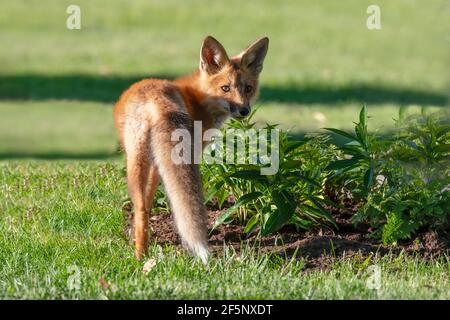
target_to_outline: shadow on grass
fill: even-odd
[[[60,99],[114,103],[118,98],[122,91],[134,82],[146,77],[142,75],[122,76],[106,76],[81,74],[63,75],[0,75],[0,100],[26,100],[43,101],[53,99]],[[341,102],[350,101],[360,103],[384,103],[407,104],[430,105],[443,106],[447,105],[447,98],[445,94],[416,90],[391,87],[387,87],[365,84],[355,84],[355,85],[334,88],[330,87],[280,86],[262,86],[261,91],[260,102],[275,102],[307,104],[316,103],[331,105]],[[118,157],[118,152],[91,152],[69,151],[32,152],[12,150],[10,151],[0,151],[0,160],[11,159],[72,160],[104,160]],[[346,141],[331,133],[331,142],[341,146]],[[152,75],[152,77],[167,79],[174,79],[177,75],[165,74]],[[295,138],[302,138],[307,133],[295,132]]]
[[[0,100],[36,100],[63,99],[112,103],[116,101],[123,90],[136,81],[150,76],[138,75],[125,76],[113,75],[104,76],[83,74],[55,75],[24,74],[26,75],[0,75]],[[325,86],[305,86],[292,84],[294,85],[278,86],[263,85],[261,91],[260,102],[275,102],[309,104],[315,103],[332,105],[341,102],[350,102],[374,104],[386,103],[428,105],[443,106],[447,105],[447,96],[443,93],[412,89],[383,86],[371,84],[356,84],[339,87]],[[173,79],[178,75],[170,74],[157,74],[150,77],[166,79]]]
[[[62,151],[54,150],[45,152],[16,150],[12,149],[8,150],[0,151],[0,161],[5,160],[81,160],[79,161],[87,160],[111,160],[120,158],[123,153],[118,149],[115,151],[101,151],[97,152],[93,151],[89,152],[85,152],[77,150],[71,151]],[[327,134],[330,138],[329,142],[337,146],[342,146],[349,141],[349,140],[333,133],[324,131],[316,132],[310,132],[296,131],[289,133],[289,138],[293,140],[302,140],[309,136],[319,134]],[[393,131],[382,132],[381,136],[385,138],[394,135]]]
[[[79,152],[58,151],[40,152],[20,152],[12,150],[8,151],[0,152],[0,160],[23,160],[21,159],[30,160],[108,160],[116,158],[121,155],[117,152],[85,152],[87,153]]]
[[[447,105],[447,96],[444,94],[419,90],[403,88],[376,86],[369,84],[355,84],[350,86],[334,87],[316,87],[309,86],[303,87],[292,86],[274,87],[262,87],[260,100],[269,102],[274,101],[287,103],[320,104],[334,104],[338,102],[352,102],[372,104],[376,104],[391,103],[401,105],[410,105],[408,104],[443,106]]]

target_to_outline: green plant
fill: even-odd
[[[391,138],[380,137],[367,131],[367,110],[365,106],[361,109],[359,122],[355,124],[355,134],[350,134],[339,130],[327,128],[328,130],[347,138],[351,141],[340,148],[344,157],[331,163],[327,168],[335,172],[331,178],[336,191],[343,185],[354,200],[360,203],[360,208],[352,220],[356,223],[366,221],[376,229],[374,236],[379,237],[386,243],[395,243],[401,239],[407,239],[420,228],[438,228],[447,224],[450,207],[448,187],[450,183],[449,173],[450,127],[447,114],[442,112],[427,115],[424,110],[421,115],[405,117],[405,109],[401,108],[397,122],[398,132]]]
[[[279,170],[273,175],[261,175],[261,169],[265,166],[259,157],[257,164],[216,164],[203,166],[205,187],[207,191],[207,200],[215,197],[220,207],[230,194],[235,200],[234,205],[228,208],[220,215],[215,224],[214,228],[221,224],[237,219],[245,223],[244,231],[249,234],[259,227],[259,235],[264,236],[277,231],[286,224],[290,223],[300,228],[306,229],[313,225],[322,224],[334,224],[333,219],[325,207],[331,202],[323,196],[324,183],[326,176],[323,171],[335,152],[335,148],[326,144],[328,138],[324,136],[309,137],[301,141],[289,139],[287,133],[278,129],[276,125],[266,125],[263,129],[270,135],[271,130],[279,130],[278,150],[275,150],[275,142],[269,139],[271,152],[278,151]],[[231,120],[230,128],[242,129],[240,138],[245,139],[245,130],[253,129],[255,125],[250,116],[247,120],[239,121]],[[246,160],[249,160],[248,150],[251,146],[252,141],[247,141]]]
[[[389,145],[390,140],[380,139],[377,135],[368,133],[367,122],[368,122],[367,107],[363,106],[359,114],[359,122],[355,123],[354,135],[344,131],[332,128],[323,128],[349,140],[346,144],[339,148],[342,152],[340,158],[330,163],[327,169],[334,172],[333,178],[346,177],[340,181],[343,187],[351,191],[353,197],[357,199],[365,198],[370,193],[374,186],[375,177],[383,171],[384,163],[383,155],[385,148]],[[361,175],[363,179],[361,183]]]
[[[448,114],[444,112],[428,114],[424,110],[420,115],[406,116],[405,109],[401,107],[396,125],[398,130],[387,138],[368,131],[367,107],[363,105],[353,133],[331,128],[325,129],[349,140],[343,146],[337,147],[329,143],[329,137],[324,135],[310,136],[300,141],[289,139],[287,134],[280,130],[279,149],[279,171],[272,175],[260,175],[263,164],[218,164],[203,166],[205,187],[207,191],[207,200],[215,198],[219,207],[223,206],[227,198],[235,202],[220,215],[214,227],[236,219],[245,224],[244,231],[248,233],[258,228],[262,236],[278,231],[284,225],[291,224],[304,229],[320,224],[333,224],[333,219],[326,208],[338,205],[333,202],[349,201],[357,210],[352,219],[355,224],[367,221],[374,229],[372,236],[380,239],[387,244],[395,243],[399,240],[409,238],[420,229],[437,229],[447,227],[450,208],[449,185],[450,127]],[[256,127],[250,118],[243,121],[231,121],[230,127],[237,129],[247,130]],[[265,129],[274,130],[278,126],[266,124]]]

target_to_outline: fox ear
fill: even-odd
[[[241,66],[244,70],[248,70],[254,74],[258,74],[262,71],[263,65],[264,60],[268,50],[269,39],[267,37],[263,37],[252,44],[239,55],[241,58]]]
[[[224,66],[230,62],[230,61],[226,52],[222,45],[214,38],[212,36],[208,36],[204,39],[200,54],[200,70],[207,72],[208,74],[212,74],[216,73],[221,70]]]

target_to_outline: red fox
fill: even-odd
[[[201,49],[199,69],[191,74],[172,81],[153,79],[145,79],[134,84],[123,93],[114,107],[114,119],[120,143],[126,154],[127,181],[128,189],[134,208],[134,219],[135,257],[140,259],[147,254],[149,218],[156,189],[162,179],[174,215],[175,225],[185,247],[205,263],[208,257],[207,236],[207,213],[202,192],[202,185],[198,164],[176,164],[171,158],[171,150],[177,142],[171,141],[171,133],[177,129],[185,129],[192,133],[194,121],[201,121],[203,131],[213,128],[219,128],[228,117],[241,118],[250,114],[250,102],[256,98],[258,91],[258,80],[268,48],[268,38],[264,37],[253,43],[239,55],[229,58],[223,46],[213,37],[209,36],[204,39]]]

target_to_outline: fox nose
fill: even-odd
[[[244,107],[239,110],[240,115],[244,117],[248,115],[250,112],[250,107]]]

